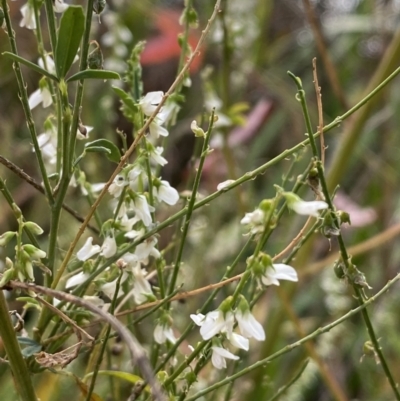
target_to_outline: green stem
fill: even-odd
[[[41,173],[47,198],[50,205],[54,202],[52,191],[42,156],[41,150],[38,143],[36,131],[31,111],[29,105],[28,97],[26,87],[19,64],[18,62],[13,62],[13,65],[17,81],[21,101],[27,124],[31,137],[32,142],[35,152],[40,172]],[[7,29],[7,32],[12,53],[18,55],[17,47],[14,32],[12,28],[8,5],[6,0],[1,0]]]
[[[289,76],[293,79],[297,86],[298,90],[298,99],[301,104],[311,146],[316,162],[316,166],[321,187],[326,202],[327,202],[332,218],[334,224],[339,230],[340,226],[340,222],[335,210],[329,191],[322,164],[319,158],[318,151],[314,136],[309,134],[312,132],[311,122],[305,97],[305,93],[302,87],[301,80],[293,75],[292,73],[288,72]],[[362,315],[368,332],[385,374],[391,386],[396,399],[400,401],[400,394],[380,347],[375,333],[366,309],[364,309]],[[352,279],[350,275],[354,274],[358,275],[358,271],[354,265],[352,265],[351,260],[349,256],[341,233],[337,235],[341,258],[345,266],[344,272],[352,285],[357,297],[359,304],[363,305],[364,303],[359,283]]]
[[[48,29],[50,37],[51,46],[53,54],[54,56],[56,53],[57,40],[56,27],[55,16],[53,8],[53,4],[52,0],[45,0],[44,2],[45,4],[46,14],[48,26]]]
[[[23,401],[38,401],[31,381],[31,376],[24,359],[23,358],[8,311],[7,303],[3,291],[0,289],[0,334],[13,374],[13,378],[17,392]]]
[[[170,281],[168,293],[171,293],[174,289],[179,271],[184,248],[189,228],[191,218],[194,208],[201,177],[202,171],[206,157],[208,153],[209,149],[209,144],[212,130],[214,122],[214,111],[211,112],[209,127],[205,135],[200,160],[195,179],[193,186],[192,192],[187,207],[186,211],[186,215],[183,227],[180,245],[172,274],[171,281]]]
[[[256,369],[265,367],[271,361],[285,354],[309,341],[313,340],[320,335],[329,331],[336,326],[342,323],[364,309],[382,295],[396,282],[400,279],[400,273],[391,280],[374,296],[368,299],[365,303],[350,311],[349,312],[333,322],[316,330],[310,334],[295,342],[286,346],[280,350],[267,357],[224,379],[198,392],[192,396],[186,399],[186,401],[193,401],[229,383],[233,380],[235,380]]]

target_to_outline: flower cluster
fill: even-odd
[[[222,302],[219,308],[204,315],[202,313],[189,315],[195,324],[200,326],[200,334],[204,340],[208,340],[213,339],[212,352],[212,364],[218,369],[226,368],[226,359],[236,360],[240,358],[222,346],[222,344],[225,339],[232,345],[237,348],[248,351],[249,349],[249,339],[252,338],[259,341],[265,340],[265,333],[263,327],[252,315],[248,304],[244,297],[241,297],[238,307],[234,312],[231,308],[232,298],[228,297],[225,301]],[[238,325],[240,334],[234,332],[235,321]]]

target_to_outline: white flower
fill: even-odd
[[[49,107],[52,103],[52,97],[50,92],[47,86],[43,86],[43,87],[38,89],[35,91],[30,95],[28,100],[30,109],[32,110],[33,109],[41,103],[43,103],[42,104],[44,108]]]
[[[38,60],[38,64],[41,68],[45,69],[49,72],[53,74],[56,74],[55,63],[52,57],[47,54],[46,53],[45,58],[46,63],[45,64],[41,56]]]
[[[85,261],[101,251],[101,249],[99,245],[92,245],[93,239],[93,237],[89,237],[86,241],[83,247],[77,252],[77,256],[78,260],[83,261]]]
[[[149,256],[152,256],[157,259],[161,256],[160,252],[155,247],[157,243],[157,238],[153,236],[147,239],[136,247],[135,250],[134,254],[139,262],[146,264]]]
[[[200,333],[204,340],[208,340],[220,333],[226,333],[229,338],[232,334],[234,322],[234,316],[232,312],[228,312],[224,314],[223,310],[217,310],[209,312],[206,316],[200,314],[191,314],[190,316],[196,325],[201,326]]]
[[[132,207],[135,212],[137,217],[141,220],[146,227],[150,225],[152,222],[151,212],[155,210],[152,206],[148,205],[146,197],[143,195],[136,195],[134,199],[132,201]]]
[[[66,285],[66,289],[79,285],[86,281],[89,276],[85,273],[84,272],[80,272],[80,273],[74,275],[67,280]]]
[[[113,256],[114,256],[117,251],[117,245],[114,237],[113,236],[110,236],[106,237],[101,248],[101,253],[99,254],[105,257],[105,258],[109,258]]]
[[[239,329],[242,335],[247,338],[254,338],[259,341],[265,341],[265,334],[264,330],[262,326],[254,317],[251,313],[249,309],[245,312],[240,309],[234,314],[238,323]]]
[[[284,264],[273,264],[273,267],[267,267],[263,275],[259,276],[261,281],[265,286],[273,285],[280,286],[279,280],[284,280],[296,282],[298,281],[298,276],[296,270],[292,267],[288,265]]]
[[[223,189],[224,189],[236,181],[231,179],[220,183],[217,186],[217,190],[219,191]],[[246,217],[248,215],[252,213],[247,213],[245,217],[245,218],[242,219],[242,222]],[[244,224],[249,224],[247,223],[241,223]],[[259,210],[258,208],[257,210]]]
[[[43,158],[51,165],[55,165],[57,158],[57,133],[55,127],[52,125],[47,128],[45,132],[40,134],[37,139],[39,147],[41,150]]]
[[[153,147],[150,152],[150,159],[155,162],[155,163],[160,165],[163,166],[169,162],[162,156],[161,155],[164,149],[162,148],[164,147],[157,147],[155,148]]]
[[[171,327],[167,325],[163,325],[159,323],[159,324],[156,325],[154,332],[154,337],[155,341],[159,344],[164,344],[167,340],[173,344],[177,341],[174,335],[173,331]]]
[[[161,126],[162,122],[156,117],[150,124],[149,128],[150,134],[153,139],[158,139],[160,136],[167,137],[169,134],[167,129]]]
[[[28,1],[25,5],[21,7],[20,11],[21,11],[23,17],[20,23],[20,27],[24,27],[24,26],[29,29],[36,29],[36,24],[34,12],[34,9],[31,3]]]
[[[145,115],[149,117],[153,114],[156,108],[161,101],[164,95],[165,94],[161,91],[153,91],[155,92],[150,92],[145,95],[139,102],[139,105]]]
[[[212,356],[211,360],[214,367],[218,369],[222,369],[226,368],[226,361],[225,359],[237,360],[240,358],[227,350],[221,347],[213,346],[212,349]]]
[[[129,182],[127,181],[123,175],[117,175],[114,179],[112,184],[109,186],[108,190],[110,194],[116,198],[120,196],[122,192],[124,187],[127,186]]]
[[[307,215],[317,217],[319,217],[319,210],[322,210],[328,208],[328,204],[324,201],[304,201],[296,195],[292,193],[285,192],[283,194],[287,200],[288,206],[290,209],[294,210],[297,214],[302,215]]]
[[[260,209],[257,209],[253,211],[255,212],[247,213],[245,215],[240,222],[240,223],[244,225],[248,225],[252,234],[257,234],[255,233],[263,232],[264,230],[265,213]]]
[[[140,263],[137,263],[136,267],[133,268],[132,271],[134,277],[133,286],[132,290],[135,302],[138,305],[148,301],[149,299],[154,297],[150,284],[145,277],[146,273],[147,273],[145,269],[140,269]]]
[[[160,202],[163,201],[169,205],[174,205],[178,202],[179,198],[179,194],[177,190],[170,186],[169,182],[164,180],[160,180],[162,181],[159,181],[159,185],[154,185],[154,195]]]
[[[55,0],[53,3],[53,8],[55,12],[60,13],[62,13],[70,6],[62,1],[64,0]]]

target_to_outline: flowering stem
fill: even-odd
[[[170,358],[174,355],[179,346],[193,329],[195,325],[194,323],[190,323],[186,328],[180,337],[172,347],[167,354],[162,362],[156,367],[155,371],[157,372],[161,370],[165,365]],[[229,277],[242,259],[247,250],[247,249],[254,239],[254,235],[250,236],[233,262],[227,269],[224,275],[220,281],[223,281]],[[220,288],[216,288],[210,295],[202,306],[199,312],[201,313],[205,312],[211,303],[214,302],[215,298],[220,290]]]
[[[41,173],[47,198],[50,205],[54,202],[52,194],[52,190],[48,179],[46,170],[37,138],[37,135],[31,111],[29,105],[26,87],[19,64],[18,62],[13,62],[14,69],[18,85],[19,93],[27,124],[38,163],[40,172]],[[15,34],[12,28],[8,5],[6,0],[1,0],[7,29],[7,32],[12,53],[18,55],[17,47],[15,39]]]
[[[8,310],[8,306],[5,298],[4,291],[0,290],[0,334],[13,374],[13,378],[16,389],[22,401],[38,401],[31,381],[31,376],[24,359],[23,358],[9,314]]]
[[[377,293],[372,297],[367,300],[361,305],[356,308],[349,311],[349,312],[333,322],[325,326],[319,328],[305,337],[293,343],[286,346],[280,350],[267,357],[224,379],[198,392],[192,396],[186,399],[186,401],[193,401],[211,392],[252,371],[259,368],[263,368],[267,364],[273,360],[285,354],[322,334],[330,331],[334,327],[342,323],[363,310],[372,303],[376,301],[379,297],[388,291],[388,289],[400,279],[400,273],[391,280]]]
[[[318,151],[314,136],[309,134],[312,132],[311,120],[308,111],[304,89],[303,91],[301,80],[288,71],[288,75],[293,79],[297,86],[298,90],[298,99],[301,104],[311,146],[316,162],[316,166],[321,187],[325,200],[328,205],[334,225],[338,228],[340,227],[340,222],[336,213],[334,213],[334,206],[330,196],[322,164],[319,158]],[[368,314],[367,310],[363,309],[362,314],[366,327],[376,353],[377,354],[385,374],[391,386],[397,400],[400,400],[400,394],[384,356],[381,350]],[[337,237],[342,261],[345,267],[344,272],[352,286],[360,305],[365,305],[359,283],[352,279],[352,275],[358,275],[358,271],[355,266],[351,263],[351,259],[347,251],[342,235],[340,231]]]
[[[186,213],[185,220],[183,226],[180,245],[169,285],[168,293],[171,293],[174,289],[179,271],[184,248],[189,228],[191,217],[193,212],[198,190],[200,183],[201,176],[204,163],[209,151],[209,144],[211,136],[212,128],[213,128],[215,111],[213,110],[210,116],[208,129],[205,135],[199,164],[195,178],[191,195],[188,204],[186,208]]]
[[[103,339],[102,337],[102,342],[101,347],[98,353],[94,352],[97,356],[97,360],[94,368],[91,382],[86,397],[86,401],[92,401],[92,395],[94,388],[97,376],[103,357],[111,331],[111,326],[108,324],[105,329],[105,333]],[[114,314],[115,309],[119,291],[122,274],[122,270],[116,284],[116,289],[112,301],[110,308],[110,314]],[[87,372],[91,370],[90,365],[90,361],[87,367]]]
[[[53,4],[52,0],[45,0],[44,2],[45,4],[46,14],[51,45],[53,55],[56,54],[57,37],[56,30],[56,25],[54,12],[53,8]]]
[[[120,162],[112,174],[95,201],[84,221],[80,227],[74,239],[70,245],[53,283],[52,288],[56,287],[64,272],[78,242],[89,222],[94,212],[97,208],[115,178],[122,169],[125,164],[138,145],[161,109],[167,100],[174,92],[182,80],[184,79],[185,75],[193,61],[198,54],[205,40],[218,13],[221,0],[216,0],[214,11],[204,29],[195,49],[173,83],[165,94],[153,113],[146,121],[143,127],[139,130],[135,139],[125,154],[121,158]],[[72,125],[72,130],[78,128],[79,108],[77,100],[75,103],[73,122]],[[87,45],[86,38],[88,29],[85,28],[84,41],[83,49]],[[88,0],[88,11],[92,10],[93,0]],[[81,82],[78,85],[77,99],[80,90]],[[87,17],[87,23],[90,29],[90,19]],[[74,135],[71,135],[71,141],[75,141]],[[84,54],[82,50],[82,59]],[[86,50],[85,56],[88,54]]]

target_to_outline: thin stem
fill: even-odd
[[[31,377],[21,352],[9,314],[4,292],[0,289],[0,334],[13,374],[13,378],[17,392],[23,401],[38,401],[32,384]]]
[[[17,80],[20,98],[33,145],[40,171],[44,184],[45,192],[50,206],[54,201],[52,191],[42,156],[41,150],[38,143],[36,130],[29,104],[26,87],[19,64],[18,62],[13,62],[13,66]],[[17,47],[14,32],[12,28],[8,5],[6,0],[1,0],[7,29],[7,32],[12,53],[18,55]]]
[[[171,280],[169,286],[168,293],[171,293],[174,289],[179,271],[184,248],[189,228],[191,217],[193,212],[201,177],[204,164],[206,158],[209,151],[209,145],[211,137],[211,134],[214,122],[214,110],[212,110],[210,118],[209,127],[205,135],[199,164],[195,178],[190,198],[186,209],[186,213],[185,220],[183,225],[181,239],[179,248],[177,256],[173,270]]]
[[[333,322],[316,330],[300,340],[286,346],[280,350],[267,357],[224,379],[198,392],[192,396],[186,399],[186,401],[193,401],[229,383],[233,380],[235,380],[256,369],[265,367],[271,361],[287,353],[309,341],[316,338],[322,334],[330,331],[334,327],[342,323],[361,311],[374,302],[382,295],[395,283],[400,279],[400,273],[391,280],[374,296],[368,299],[365,303],[350,311]]]

